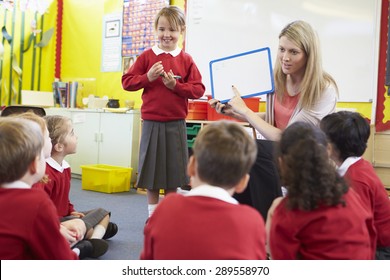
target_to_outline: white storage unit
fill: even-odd
[[[140,114],[139,110],[132,110],[125,113],[118,113],[106,112],[101,109],[75,109],[53,108],[46,108],[46,115],[63,115],[72,119],[75,132],[78,138],[78,144],[76,154],[68,156],[66,159],[71,165],[73,175],[81,175],[81,165],[100,164],[104,164],[127,167],[133,168],[131,182],[135,183],[138,166],[140,131]]]

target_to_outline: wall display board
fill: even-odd
[[[165,0],[146,0],[142,1],[138,0],[124,0],[123,17],[122,42],[122,57],[132,57],[137,56],[146,49],[151,47],[156,44],[157,40],[155,36],[154,23],[155,16],[161,8],[169,5],[169,1]]]
[[[120,71],[121,67],[121,42],[120,31],[122,24],[121,13],[113,13],[104,15],[103,19],[102,42],[101,67],[101,72],[115,72]]]
[[[381,0],[330,0],[326,1],[320,0],[250,0],[246,1],[236,0],[225,1],[221,0],[186,0],[187,25],[185,47],[186,51],[193,57],[202,74],[203,80],[206,86],[206,94],[211,94],[211,87],[209,63],[215,60],[236,54],[243,53],[253,50],[269,47],[271,51],[271,57],[274,65],[278,46],[278,35],[285,25],[295,20],[304,20],[310,23],[317,32],[320,40],[323,65],[324,69],[332,75],[338,83],[340,94],[339,102],[371,102],[376,94],[379,39],[380,13]],[[226,80],[227,84],[231,85],[230,81]]]

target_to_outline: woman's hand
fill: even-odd
[[[234,96],[228,103],[232,108],[234,112],[238,113],[240,115],[245,116],[246,112],[251,109],[249,109],[242,98],[241,95],[238,90],[235,86],[232,86],[232,91],[233,89]]]
[[[226,103],[227,104],[222,104],[219,100],[215,99],[210,99],[208,102],[211,107],[215,109],[217,113],[223,114],[229,116],[233,116],[234,114],[230,105]]]
[[[147,74],[148,80],[151,82],[155,81],[158,78],[164,73],[164,67],[163,69],[162,61],[158,61],[150,68]]]

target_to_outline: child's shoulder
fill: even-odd
[[[32,210],[38,207],[41,203],[45,203],[50,202],[50,199],[44,191],[40,189],[36,188],[26,189],[13,188],[11,189],[2,189],[1,194],[2,198],[2,203],[6,203],[8,201],[12,203],[13,207],[17,208],[21,207],[25,209],[30,209]]]
[[[189,60],[193,60],[192,56],[189,53],[182,49],[179,54],[180,55],[184,57],[184,58]]]

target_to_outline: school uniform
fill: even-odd
[[[308,211],[286,209],[286,203],[288,199],[288,194],[275,209],[272,219],[269,240],[271,255],[272,259],[287,260],[293,259],[344,260],[351,259],[366,260],[374,258],[376,241],[376,233],[374,228],[372,215],[362,207],[359,196],[351,189],[342,197],[346,205],[328,206],[321,206],[314,210]]]
[[[71,184],[71,169],[69,164],[64,160],[60,166],[54,159],[50,157],[51,158],[46,159],[46,173],[48,176],[49,181],[45,183],[40,182],[33,185],[33,188],[43,189],[49,196],[56,207],[58,217],[62,221],[76,218],[70,214],[75,211],[74,205],[70,201],[69,196]],[[100,208],[95,209],[83,212],[85,215],[82,219],[85,223],[88,230],[96,225],[108,214],[111,214],[107,210]]]
[[[55,207],[46,194],[39,190],[32,189],[25,183],[21,181],[17,181],[9,184],[3,184],[0,188],[0,260],[12,259],[19,260],[67,260],[78,259],[77,255],[71,250],[69,245],[60,232],[60,226]]]
[[[175,194],[170,194],[165,197],[147,223],[144,230],[144,246],[140,259],[156,259],[165,260],[182,259],[187,260],[191,259],[196,260],[218,259],[222,260],[233,259],[254,259],[265,259],[265,232],[264,221],[256,210],[246,205],[241,205],[233,198],[224,189],[207,185],[203,185],[192,189],[187,195]]]
[[[361,198],[362,202],[366,206],[368,210],[372,212],[374,217],[374,223],[377,233],[377,244],[378,250],[382,250],[387,251],[388,257],[390,260],[390,200],[383,184],[377,175],[371,163],[360,157],[348,157],[338,169],[339,174],[344,177],[357,194],[358,193]]]
[[[146,188],[151,190],[166,189],[174,189],[188,184],[189,180],[186,174],[188,151],[185,119],[188,113],[188,99],[198,99],[204,94],[205,88],[203,84],[201,75],[191,56],[178,48],[171,52],[166,52],[155,46],[143,52],[129,70],[122,78],[122,85],[125,90],[132,91],[143,89],[142,98],[141,117],[143,121],[141,136],[137,187]],[[167,88],[163,83],[161,77],[150,83],[147,77],[147,72],[157,61],[161,61],[166,72],[171,71],[182,78],[176,80],[176,87],[172,90]]]

